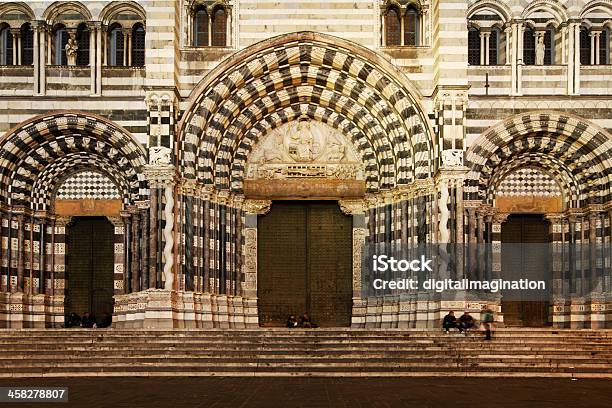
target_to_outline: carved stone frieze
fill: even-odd
[[[364,170],[359,157],[351,143],[342,133],[327,125],[302,118],[301,119],[284,125],[274,130],[259,142],[250,155],[247,163],[246,178],[251,180],[266,179],[311,178],[315,177],[322,178],[349,179],[364,180]]]

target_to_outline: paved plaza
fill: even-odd
[[[7,404],[3,407],[46,406],[60,406],[98,408],[151,408],[164,407],[179,408],[183,407],[198,408],[324,408],[328,407],[341,408],[446,407],[547,407],[609,407],[612,384],[611,380],[583,380],[534,378],[501,379],[415,378],[259,378],[93,378],[0,380],[0,386],[69,386],[69,404]]]

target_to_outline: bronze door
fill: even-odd
[[[283,325],[290,314],[298,316],[305,312],[309,313],[315,323],[326,327],[350,326],[352,295],[352,223],[351,218],[342,214],[336,202],[280,202],[275,201],[269,214],[258,219],[258,291],[260,324],[267,326]]]
[[[72,225],[68,228],[67,245],[67,271],[66,310],[66,314],[76,312],[80,316],[85,312],[93,313],[99,320],[106,313],[113,314],[113,301],[114,231],[113,226],[105,217],[77,217]]]
[[[540,244],[549,243],[548,223],[539,215],[511,215],[502,226],[502,243]],[[506,301],[502,300],[502,311],[504,315],[504,322],[510,326],[542,326],[548,324],[549,302],[543,301]],[[547,268],[549,259],[541,254],[541,246],[533,247],[522,245],[520,251],[520,256],[504,256],[502,248],[502,268],[520,268],[528,273]]]

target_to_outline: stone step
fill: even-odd
[[[481,332],[474,332],[467,336],[445,334],[439,330],[298,330],[276,329],[244,330],[179,330],[173,331],[100,329],[26,330],[0,332],[0,377],[153,375],[158,376],[262,375],[337,376],[439,375],[444,376],[576,376],[612,378],[612,331],[498,330],[492,343],[483,341]]]
[[[282,358],[275,358],[268,356],[245,356],[229,358],[224,356],[185,356],[181,357],[173,356],[121,356],[64,358],[10,359],[0,359],[0,367],[7,368],[43,365],[58,366],[75,365],[92,366],[96,364],[127,364],[149,363],[154,364],[180,364],[208,363],[220,365],[247,363],[265,364],[286,363],[314,363],[315,361],[331,365],[342,363],[352,364],[373,363],[383,363],[396,364],[407,363],[470,364],[474,365],[487,364],[518,364],[572,367],[589,366],[612,367],[612,358],[599,358],[595,360],[591,359],[586,356],[569,359],[549,358],[540,358],[528,355],[499,357],[495,356],[428,357],[417,356],[411,357],[365,356],[355,356],[340,358],[336,357],[332,358],[324,356],[318,357],[302,355],[298,356],[286,356]]]
[[[166,364],[162,365],[150,364],[110,364],[106,363],[86,365],[82,364],[68,365],[40,365],[20,366],[11,368],[11,373],[47,373],[51,372],[56,375],[68,372],[94,372],[99,373],[116,372],[133,373],[133,372],[153,374],[158,371],[191,373],[204,372],[213,372],[223,375],[227,372],[239,372],[253,374],[264,371],[273,374],[280,372],[284,373],[293,372],[339,372],[343,373],[354,372],[378,372],[383,373],[407,371],[429,372],[454,371],[460,372],[479,371],[487,371],[503,373],[524,372],[573,373],[580,372],[598,374],[608,377],[612,376],[612,367],[576,367],[572,366],[564,367],[559,367],[555,365],[543,366],[524,364],[461,364],[453,363],[445,364],[435,363],[429,364],[425,363],[387,364],[381,363],[361,364],[349,363],[343,364],[311,363],[300,364],[288,362],[286,363],[265,364],[255,363],[240,363],[219,365],[215,363],[194,365],[189,363],[181,364]]]

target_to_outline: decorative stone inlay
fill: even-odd
[[[365,242],[365,238],[368,231],[364,228],[353,228],[353,260],[352,264],[353,274],[353,288],[354,296],[359,294],[361,291],[361,277],[362,257],[363,249]]]

